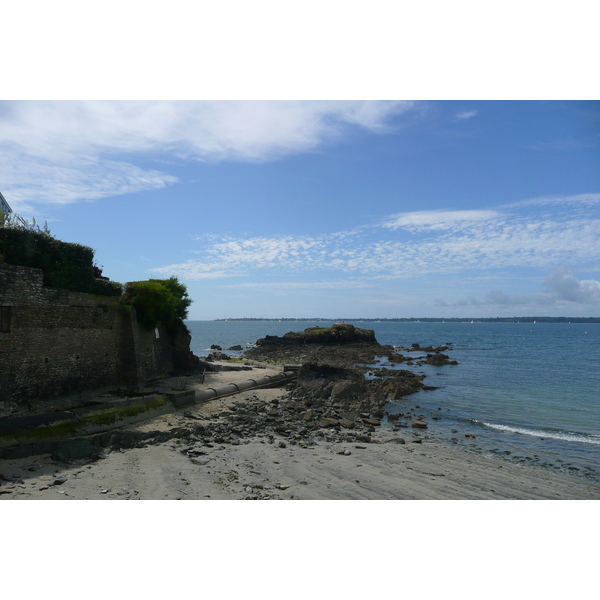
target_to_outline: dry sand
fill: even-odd
[[[223,500],[228,499],[309,499],[316,500],[383,499],[564,499],[600,499],[600,486],[575,475],[550,472],[535,466],[514,464],[496,457],[479,454],[436,440],[432,430],[422,444],[398,444],[390,441],[399,434],[383,429],[372,437],[381,443],[361,444],[335,444],[319,442],[305,448],[287,443],[285,447],[280,447],[278,438],[271,444],[266,436],[243,441],[240,445],[218,444],[191,458],[180,451],[187,444],[180,439],[146,447],[108,452],[97,461],[81,460],[58,464],[47,455],[0,461],[0,474],[19,481],[0,481],[0,499],[102,500],[107,499]],[[179,410],[130,427],[139,430],[163,430],[191,422],[183,413],[187,411],[203,422],[252,394],[269,401],[283,394],[282,389],[264,389],[247,392]],[[195,387],[208,387],[242,381],[259,374],[270,374],[278,369],[263,369],[250,372],[225,372],[209,375],[205,383]]]

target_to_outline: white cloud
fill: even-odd
[[[144,190],[161,188],[177,182],[177,178],[155,170],[144,170],[126,162],[103,160],[97,157],[86,157],[74,156],[68,161],[63,163],[19,153],[0,148],[0,172],[3,185],[16,211],[31,210],[28,204],[32,201],[48,203],[65,204],[81,200],[95,200],[100,198]]]
[[[447,307],[485,306],[523,306],[535,304],[546,306],[566,306],[575,304],[584,305],[600,304],[600,282],[595,280],[578,280],[572,271],[565,267],[561,267],[550,274],[543,283],[545,289],[535,294],[507,294],[500,290],[493,290],[486,294],[483,299],[468,297],[450,302],[440,299],[436,300],[435,305]]]
[[[465,111],[458,113],[455,117],[456,120],[466,120],[476,116],[479,112],[476,110],[472,110],[470,111]]]
[[[406,113],[417,106],[411,102],[377,101],[364,102],[356,101],[251,101],[105,102],[80,101],[31,102],[0,103],[0,176],[5,194],[18,204],[27,201],[65,203],[163,187],[177,181],[175,177],[159,171],[142,169],[134,164],[136,159],[145,158],[150,153],[171,154],[185,159],[260,161],[274,160],[285,155],[313,150],[324,143],[337,140],[349,125],[380,133],[389,130],[392,117]]]
[[[572,271],[565,267],[558,269],[546,278],[544,285],[547,289],[545,294],[560,301],[565,301],[583,304],[596,304],[600,303],[600,282],[595,280],[578,280]]]
[[[587,207],[591,207],[600,204],[600,193],[587,193],[568,196],[545,196],[512,203],[505,205],[505,208],[533,207],[546,206],[561,206],[565,205]]]
[[[471,223],[474,223],[496,219],[501,215],[497,211],[491,210],[466,210],[446,211],[440,210],[438,211],[420,211],[396,214],[389,217],[383,226],[393,230],[401,228],[411,231],[440,230],[451,229],[457,227],[463,228]]]
[[[573,216],[552,208],[542,214],[531,214],[530,210],[503,212],[493,210],[465,211],[422,211],[393,215],[378,227],[363,227],[347,232],[335,232],[317,237],[299,236],[237,238],[221,238],[205,236],[198,240],[205,246],[198,252],[199,258],[180,265],[161,267],[157,272],[173,274],[192,279],[212,277],[230,277],[261,272],[270,274],[291,273],[343,273],[362,277],[362,281],[389,280],[435,274],[443,274],[522,267],[550,270],[563,263],[574,267],[597,264],[600,244],[600,214],[589,204],[583,214],[572,210]],[[497,295],[494,301],[508,303],[514,301]],[[593,194],[584,196],[586,202],[598,195]]]
[[[194,280],[217,279],[247,275],[247,272],[243,270],[232,270],[221,264],[217,263],[194,261],[191,260],[184,263],[170,265],[168,266],[150,269],[151,272],[167,276],[176,276],[188,280]]]
[[[255,283],[244,283],[228,285],[223,287],[265,290],[292,290],[339,289],[359,289],[373,287],[373,285],[362,281],[314,281],[312,282],[277,282]]]

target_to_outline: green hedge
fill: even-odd
[[[45,287],[109,296],[121,296],[124,287],[119,283],[96,277],[93,264],[94,252],[90,247],[61,241],[44,232],[14,228],[0,228],[0,259],[9,264],[39,268],[43,270],[43,279]]]

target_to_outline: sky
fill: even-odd
[[[391,101],[257,101],[17,101],[0,101],[0,190],[17,214],[47,225],[57,238],[91,246],[105,275],[120,282],[175,276],[187,286],[192,301],[190,319],[285,317],[363,318],[550,315],[555,316],[600,316],[600,103],[595,101]]]

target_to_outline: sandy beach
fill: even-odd
[[[341,443],[324,440],[298,444],[292,439],[267,432],[225,443],[208,443],[189,437],[175,436],[163,442],[122,449],[105,449],[97,459],[80,459],[60,463],[47,454],[0,461],[0,500],[256,500],[260,499],[313,500],[422,500],[527,499],[594,500],[600,498],[600,486],[576,475],[552,472],[536,466],[514,464],[500,458],[467,450],[436,438],[434,426],[423,435],[409,430],[399,432],[381,427],[373,434],[371,443]],[[209,429],[223,422],[250,399],[271,404],[286,392],[282,388],[253,390],[185,408],[126,427],[130,431],[177,431],[192,423]],[[210,373],[202,388],[247,380],[253,373],[268,374],[278,369],[263,369],[248,371]]]

